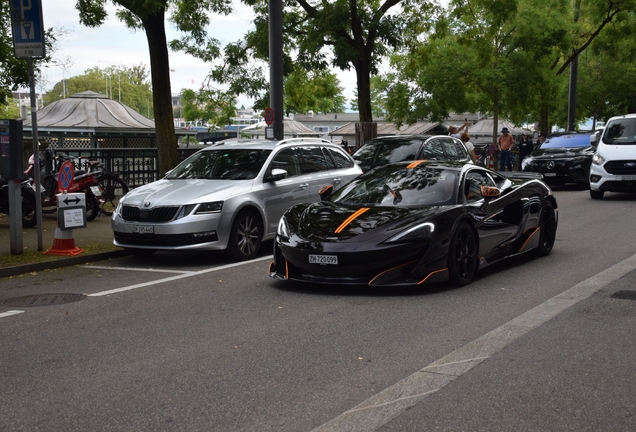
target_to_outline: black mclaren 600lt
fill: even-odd
[[[418,160],[394,163],[371,170],[334,192],[328,187],[321,191],[321,202],[294,205],[281,217],[274,245],[274,260],[269,269],[270,276],[276,279],[328,284],[383,286],[402,286],[447,281],[458,286],[469,284],[478,270],[505,258],[529,252],[542,256],[550,254],[555,241],[557,225],[557,203],[551,190],[541,179],[539,174],[517,172],[504,175],[473,164]]]

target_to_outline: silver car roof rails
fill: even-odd
[[[332,142],[328,140],[323,138],[306,137],[302,137],[300,138],[292,138],[284,139],[278,142],[276,145],[277,146],[284,144],[286,144],[292,142],[316,142],[332,144]]]

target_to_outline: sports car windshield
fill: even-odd
[[[636,118],[624,118],[612,121],[607,125],[602,138],[604,143],[609,144],[615,144],[619,145],[623,144],[630,145],[636,144]]]
[[[210,151],[201,151],[189,157],[181,163],[164,178],[169,179],[199,179],[222,180],[237,180],[252,179],[257,176],[261,169],[271,150],[247,149],[227,149],[219,148],[218,150]]]
[[[342,205],[377,207],[413,207],[454,204],[456,200],[457,174],[453,171],[436,167],[410,168],[389,166],[379,168],[362,175],[333,194],[330,201]]]
[[[570,135],[562,135],[554,136],[547,138],[545,142],[540,146],[541,149],[556,148],[582,148],[589,147],[591,142],[591,135],[583,134],[572,134]]]

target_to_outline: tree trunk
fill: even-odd
[[[177,139],[175,132],[171,93],[169,60],[165,29],[165,8],[154,14],[146,16],[142,20],[148,41],[153,99],[154,116],[159,164],[159,173],[161,178],[169,170],[175,167],[179,163]]]
[[[370,76],[369,63],[362,61],[354,65],[356,71],[358,92],[359,123],[356,123],[356,149],[377,135],[377,123],[373,122],[370,86]]]
[[[358,148],[365,143],[370,140],[377,136],[377,122],[356,122],[355,126],[356,148]]]

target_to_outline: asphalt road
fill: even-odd
[[[0,313],[15,310],[22,313],[0,318],[0,380],[2,387],[0,430],[87,431],[118,430],[161,431],[462,430],[636,430],[636,406],[623,403],[627,396],[636,401],[636,383],[629,369],[635,341],[625,329],[618,347],[608,337],[623,324],[633,330],[636,302],[622,303],[623,310],[591,315],[593,299],[584,300],[479,360],[478,366],[465,372],[426,399],[401,398],[416,401],[398,414],[382,416],[366,410],[352,422],[337,423],[343,414],[402,382],[413,380],[428,365],[459,351],[538,306],[636,254],[636,196],[611,194],[601,201],[590,200],[587,190],[556,190],[560,217],[555,250],[547,258],[519,257],[485,269],[470,286],[454,289],[443,286],[400,290],[326,287],[273,281],[267,275],[269,244],[257,261],[236,265],[219,254],[157,254],[150,258],[129,257],[0,280],[0,300],[34,294],[59,293],[88,294],[79,301],[44,307],[0,307]],[[571,398],[577,395],[591,405],[596,399],[611,411],[606,394],[616,393],[614,428],[607,429],[588,421],[585,412],[569,415],[587,404]],[[574,376],[559,353],[575,352],[588,361],[580,368],[589,376]],[[603,374],[611,360],[626,373]],[[538,379],[547,370],[551,375]]]

